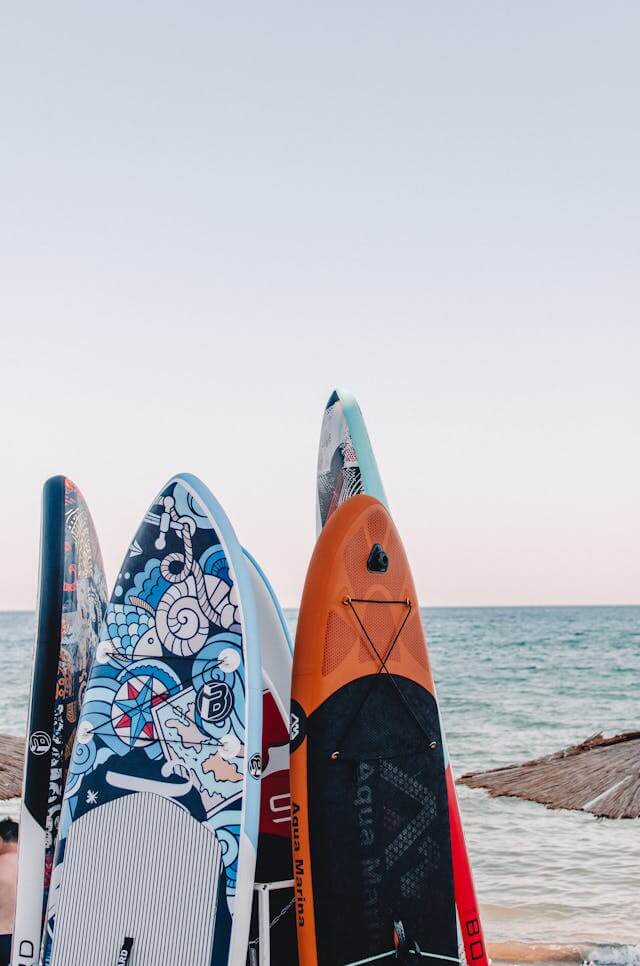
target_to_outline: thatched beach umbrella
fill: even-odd
[[[507,796],[534,801],[555,809],[561,808],[585,811],[599,817],[616,818],[640,818],[640,732],[629,732],[608,738],[599,733],[576,745],[550,755],[523,763],[481,772],[467,773],[460,778],[459,782],[470,787],[486,789],[492,797]]]
[[[0,735],[0,802],[16,798],[21,795],[23,772],[24,748],[24,739],[6,735]]]

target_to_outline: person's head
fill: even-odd
[[[17,846],[18,836],[18,823],[9,818],[5,818],[0,821],[0,852],[8,849],[12,849]]]

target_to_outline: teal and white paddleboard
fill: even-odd
[[[352,394],[336,389],[331,395],[325,408],[321,429],[318,458],[316,500],[318,535],[336,508],[347,499],[359,493],[367,493],[388,506],[386,497],[365,423],[359,406]]]

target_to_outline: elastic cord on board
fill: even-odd
[[[406,709],[428,741],[429,747],[432,751],[437,747],[437,743],[426,730],[402,692],[396,680],[387,667],[388,662],[412,611],[411,599],[397,600],[364,599],[345,597],[342,603],[351,609],[368,643],[380,665],[364,696],[340,738],[337,749],[329,756],[333,761],[339,760],[342,756],[341,748],[347,735],[353,726],[370,696],[376,679],[382,672],[386,672],[395,690]],[[404,605],[407,609],[406,613],[390,646],[384,658],[380,654],[368,633],[354,605],[358,603],[382,605]]]

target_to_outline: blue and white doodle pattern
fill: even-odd
[[[245,761],[245,692],[242,632],[238,603],[226,556],[208,517],[180,481],[171,483],[152,506],[131,545],[106,615],[86,694],[66,786],[43,952],[43,963],[49,963],[59,888],[64,874],[64,849],[71,822],[120,795],[149,790],[176,800],[220,839],[224,868],[222,895],[230,914],[235,893]]]

